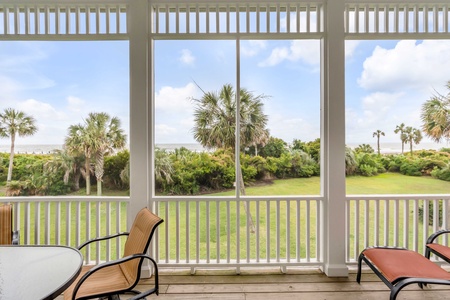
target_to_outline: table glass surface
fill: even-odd
[[[81,253],[77,250],[72,248],[61,246],[0,246],[0,299],[54,299],[55,293],[60,294],[75,278],[81,268],[83,260]]]

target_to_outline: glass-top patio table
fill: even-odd
[[[0,299],[54,299],[64,291],[76,278],[80,272],[83,262],[83,255],[76,249],[63,246],[0,246]]]

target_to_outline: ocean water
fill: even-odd
[[[15,145],[15,153],[42,154],[50,154],[53,150],[57,149],[61,150],[63,145],[53,144],[47,145],[43,144],[41,145]],[[199,144],[194,143],[186,144],[177,144],[157,144],[156,147],[170,151],[183,147],[195,152],[207,151]],[[380,152],[385,154],[396,153],[401,153],[401,143],[380,143]],[[413,150],[429,149],[438,150],[442,148],[450,148],[450,144],[446,143],[437,144],[435,143],[421,143],[418,145],[413,145]],[[10,153],[10,145],[0,145],[0,153]],[[350,143],[346,145],[354,149],[361,144],[355,143]],[[373,143],[369,143],[376,152],[377,146]],[[405,153],[409,151],[409,144],[407,144],[404,149]]]
[[[55,149],[61,150],[63,145],[59,144],[53,144],[45,145],[47,144],[37,145],[33,145],[15,145],[15,153],[17,154],[21,153],[32,154],[48,154],[52,153]],[[193,144],[157,144],[156,147],[170,151],[172,151],[178,148],[184,147],[192,151],[200,152],[206,150],[199,144],[191,143]],[[0,153],[10,153],[10,145],[0,145]]]

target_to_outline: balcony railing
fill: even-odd
[[[225,198],[161,198],[153,203],[153,209],[165,222],[159,227],[153,241],[152,253],[161,267],[177,267],[190,268],[193,273],[196,268],[213,267],[234,267],[238,273],[241,267],[278,266],[284,270],[288,267],[309,266],[321,266],[322,236],[322,198],[316,197],[277,200],[276,198],[237,200]],[[384,245],[408,248],[423,253],[426,239],[432,232],[448,227],[448,209],[449,195],[373,195],[369,196],[348,196],[346,202],[346,242],[347,264],[355,263],[361,250],[371,245]],[[90,238],[126,231],[128,198],[104,199],[95,197],[59,198],[22,197],[19,201],[12,202],[14,206],[14,225],[20,230],[21,244],[55,244],[75,246]],[[86,263],[105,261],[120,257],[124,239],[112,242],[106,242],[100,246],[91,246],[84,254]],[[444,238],[443,243],[449,242]]]

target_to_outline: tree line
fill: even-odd
[[[268,96],[254,94],[245,89],[239,90],[240,104],[236,103],[236,93],[230,84],[225,84],[218,92],[203,92],[201,99],[193,99],[195,125],[192,132],[195,139],[211,152],[197,153],[182,148],[172,152],[156,149],[155,154],[155,183],[159,193],[172,194],[191,194],[211,190],[230,188],[239,181],[241,193],[245,195],[245,186],[259,180],[270,180],[276,178],[305,177],[320,175],[320,139],[310,142],[295,140],[289,145],[284,141],[271,136],[267,127],[268,116],[263,113],[263,102]],[[52,185],[49,174],[61,174],[64,190],[76,190],[80,188],[80,182],[84,182],[87,194],[91,194],[91,182],[97,183],[97,195],[102,195],[102,185],[105,173],[114,186],[127,187],[129,176],[128,152],[120,152],[126,144],[126,136],[121,128],[120,120],[105,113],[90,113],[83,123],[71,125],[65,138],[63,150],[54,152],[51,159],[43,159],[34,167],[42,169],[43,176],[35,172],[27,180],[41,178],[41,188],[33,188],[35,193],[46,193]],[[447,152],[420,151],[413,156],[412,143],[418,144],[422,138],[420,130],[402,124],[396,126],[395,133],[399,133],[402,144],[402,154],[381,156],[379,139],[385,134],[379,129],[372,134],[377,138],[378,156],[369,145],[363,144],[355,149],[346,148],[346,175],[355,175],[372,176],[385,171],[398,171],[408,175],[428,174],[446,180],[450,180],[449,162]],[[2,162],[2,166],[9,167],[6,178],[7,186],[16,193],[26,188],[31,194],[32,189],[21,183],[23,170],[13,177],[14,159],[14,145],[16,136],[30,136],[37,132],[34,118],[8,107],[0,116],[0,137],[10,137],[11,149],[8,163]],[[444,139],[450,140],[450,94],[444,95],[439,94],[432,97],[423,104],[421,113],[422,129],[426,135],[438,142]],[[105,170],[106,161],[119,155],[121,159],[116,160],[120,169],[110,166]],[[234,166],[236,152],[240,153],[237,180]],[[410,156],[403,155],[403,146],[410,143]],[[450,92],[450,80],[446,86]],[[240,129],[237,140],[236,129]],[[239,106],[239,116],[235,115]],[[108,174],[112,168],[114,175]],[[12,183],[13,178],[20,182]],[[235,146],[240,145],[237,152]]]

